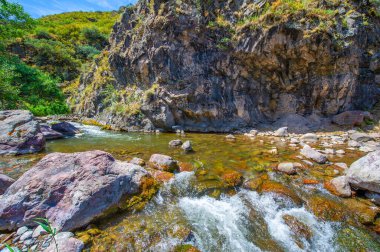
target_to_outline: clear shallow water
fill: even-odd
[[[167,154],[182,162],[192,164],[196,161],[200,161],[204,164],[193,171],[176,174],[173,179],[165,183],[143,211],[125,213],[94,223],[102,231],[93,236],[86,250],[95,251],[176,251],[178,245],[190,244],[203,251],[380,251],[379,238],[369,229],[356,221],[355,216],[346,219],[340,216],[348,216],[355,210],[339,209],[328,209],[321,214],[318,210],[327,207],[333,208],[334,204],[342,205],[351,203],[330,195],[323,187],[323,182],[332,178],[334,168],[329,166],[315,166],[310,169],[301,170],[297,176],[291,177],[274,173],[270,168],[282,161],[301,161],[296,157],[300,151],[289,148],[287,144],[276,138],[258,138],[253,140],[238,135],[236,141],[226,141],[225,135],[211,134],[188,134],[184,137],[173,134],[156,134],[127,133],[104,131],[95,126],[76,125],[84,132],[76,137],[48,142],[45,152],[41,154],[16,157],[0,157],[0,170],[15,178],[19,176],[45,155],[52,152],[75,152],[93,150],[101,150],[109,152],[117,159],[128,160],[133,157],[138,157],[148,160],[151,154],[156,153]],[[226,184],[224,176],[232,172],[238,172],[246,178],[260,178],[267,189],[249,191]],[[192,140],[195,153],[185,154],[180,149],[168,148],[168,142],[175,139]],[[347,155],[330,157],[331,161],[351,163],[363,154],[347,151]],[[302,182],[306,179],[319,180],[319,185],[306,185]],[[273,147],[278,147],[278,156],[267,152]],[[291,228],[286,218],[296,220]],[[374,206],[366,201],[365,210]],[[302,198],[302,203],[297,202],[294,197]],[[317,210],[312,207],[314,202],[318,206]],[[287,190],[294,194],[289,198]]]

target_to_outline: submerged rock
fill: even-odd
[[[15,181],[15,180],[3,174],[0,174],[0,195],[4,194],[4,193]]]
[[[43,135],[40,130],[40,126],[38,122],[34,119],[33,115],[29,111],[21,110],[11,110],[9,111],[0,111],[0,155],[9,154],[26,154],[38,152],[44,149],[45,145],[45,139]]]
[[[56,131],[66,136],[74,136],[79,133],[80,133],[80,130],[70,123],[66,122],[59,122],[61,123],[53,124],[51,128]]]
[[[171,157],[166,155],[158,154],[153,154],[150,158],[149,163],[152,167],[156,169],[170,172],[174,172],[178,170],[179,169],[178,162]]]
[[[304,146],[300,153],[307,158],[311,159],[320,164],[323,164],[327,162],[327,157],[319,152],[313,149],[308,145],[304,145]]]
[[[140,158],[135,157],[133,158],[129,161],[129,163],[141,166],[145,166],[145,164],[146,164],[144,160]]]
[[[353,187],[374,192],[380,193],[380,151],[375,151],[361,158],[352,164],[346,172],[349,182]]]
[[[145,177],[149,177],[148,173],[141,167],[129,163],[116,161],[110,154],[100,151],[90,151],[70,154],[54,153],[48,155],[11,185],[6,192],[0,199],[0,230],[13,230],[26,224],[35,225],[31,220],[37,217],[47,218],[57,230],[72,230],[84,226],[94,219],[103,215],[104,211],[118,207],[121,199],[140,192],[140,187]]]

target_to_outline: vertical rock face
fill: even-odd
[[[35,120],[33,116],[29,111],[19,110],[15,110],[11,111],[0,111],[0,155],[9,154],[25,154],[37,152],[41,151],[45,146],[45,139],[42,133],[41,134],[39,123]]]
[[[142,0],[133,8],[128,8],[114,27],[109,51],[104,55],[108,60],[109,68],[105,71],[98,63],[89,74],[83,76],[79,89],[88,91],[89,95],[75,98],[78,104],[77,111],[87,115],[108,118],[115,117],[104,91],[107,85],[94,85],[96,75],[112,76],[109,84],[119,91],[137,87],[141,94],[140,105],[141,114],[159,128],[170,128],[174,125],[180,125],[187,130],[202,131],[226,131],[236,128],[275,121],[289,114],[331,116],[347,110],[369,108],[379,99],[378,72],[375,53],[379,51],[380,31],[378,18],[369,12],[374,7],[365,2],[350,1],[351,6],[329,4],[324,1],[316,1],[303,9],[289,13],[278,14],[274,1],[250,1]],[[122,104],[128,104],[128,97],[124,96],[117,101]]]

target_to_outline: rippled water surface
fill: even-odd
[[[104,131],[95,126],[76,125],[84,132],[76,137],[48,142],[45,153],[18,157],[0,157],[0,170],[16,179],[47,153],[56,152],[75,152],[91,150],[101,150],[111,153],[116,159],[127,160],[133,157],[140,157],[147,161],[152,153],[167,154],[192,168],[188,171],[176,174],[174,178],[162,185],[158,192],[142,211],[122,213],[110,219],[103,219],[93,224],[101,230],[90,234],[87,250],[100,251],[192,251],[188,245],[192,245],[202,251],[380,251],[379,238],[371,229],[361,224],[357,212],[362,211],[366,213],[376,206],[366,200],[341,199],[330,194],[323,188],[323,183],[342,171],[330,165],[309,167],[301,170],[297,176],[280,175],[274,172],[272,168],[281,161],[299,161],[299,150],[290,148],[286,142],[273,138],[261,138],[251,139],[238,135],[236,141],[226,141],[225,135],[211,134],[188,134],[181,136],[174,134],[160,134],[124,133]],[[248,190],[230,184],[227,177],[235,172],[240,174],[246,179],[257,180],[260,185],[256,189]],[[180,148],[168,148],[168,142],[175,139],[188,140],[192,141],[195,152],[190,154],[183,153]],[[346,156],[330,156],[331,161],[351,163],[364,154],[346,150]],[[319,183],[315,185],[305,185],[304,180],[314,180]],[[268,151],[277,146],[278,154],[272,154]]]

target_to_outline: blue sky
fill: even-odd
[[[138,0],[13,0],[13,2],[17,2],[24,6],[25,11],[33,17],[37,18],[45,15],[54,14],[65,12],[76,11],[87,11],[110,10],[116,10],[123,5],[134,4]]]

